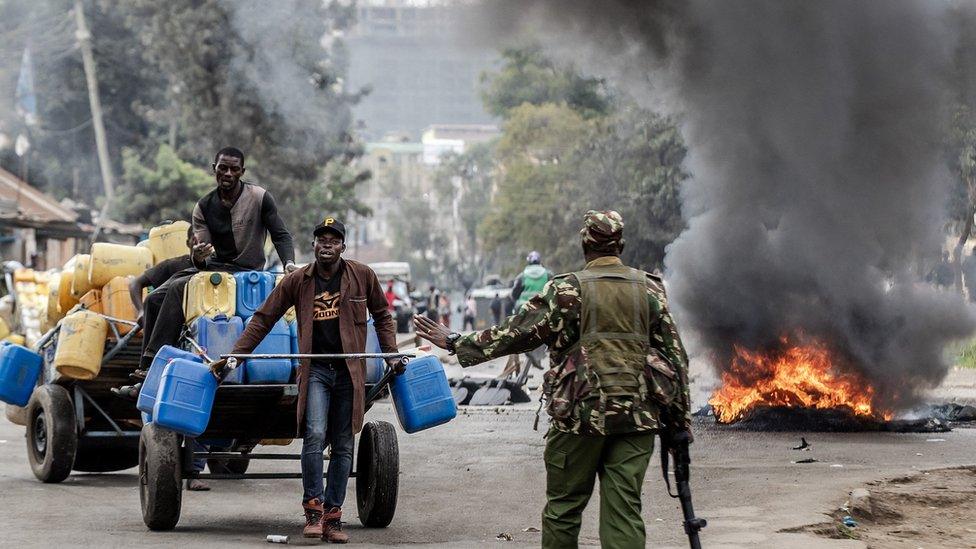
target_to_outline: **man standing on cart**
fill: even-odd
[[[364,264],[340,257],[346,248],[344,224],[333,217],[326,217],[313,230],[314,262],[284,277],[253,316],[231,354],[249,354],[290,307],[295,307],[299,334],[299,353],[321,354],[362,353],[366,349],[367,315],[372,315],[381,350],[385,353],[396,353],[396,328],[383,288],[372,270]],[[320,359],[302,359],[297,375],[299,398],[297,410],[298,433],[304,436],[301,462],[304,492],[302,500],[306,521],[303,533],[305,537],[317,537],[333,543],[347,543],[348,537],[341,529],[342,508],[352,467],[354,434],[362,429],[365,409],[365,361],[361,359],[336,360]],[[326,483],[323,487],[323,452],[327,442],[332,445]],[[221,372],[227,361],[221,360],[211,365],[216,374]],[[397,362],[391,358],[390,367],[399,367]]]

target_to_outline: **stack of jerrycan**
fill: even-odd
[[[3,341],[0,345],[0,401],[16,406],[22,407],[27,405],[42,370],[42,357],[23,346]]]
[[[137,400],[136,406],[143,414],[144,423],[151,421],[163,373],[167,365],[173,360],[178,358],[202,363],[202,359],[192,352],[184,351],[172,346],[164,345],[156,354],[147,373]]]
[[[287,358],[280,359],[246,359],[244,367],[246,372],[245,377],[248,384],[283,384],[289,382],[293,369],[292,359]],[[252,352],[256,354],[291,354],[292,347],[291,330],[288,323],[283,319],[279,319],[275,324],[272,329]]]
[[[250,318],[269,296],[275,285],[275,277],[271,273],[260,271],[247,271],[233,274],[236,284],[236,314],[245,319]]]
[[[91,289],[82,296],[79,300],[79,304],[87,310],[99,314],[103,314],[101,291],[100,289]]]
[[[366,359],[366,375],[365,382],[368,384],[374,384],[378,383],[384,374],[385,366],[385,360],[377,358]],[[366,353],[382,353],[372,317],[367,320]]]
[[[135,321],[138,314],[132,301],[129,291],[129,285],[134,276],[118,276],[113,278],[102,288],[101,295],[103,313],[107,316],[122,320]],[[115,322],[115,326],[120,336],[126,335],[134,329],[134,325]]]
[[[100,288],[106,285],[115,277],[136,276],[140,275],[153,266],[153,254],[148,248],[107,243],[96,243],[92,245],[90,260],[89,288]]]
[[[91,256],[88,254],[79,254],[74,257],[72,276],[72,280],[70,292],[74,299],[75,303],[86,293],[92,289],[89,279]]]
[[[191,325],[190,334],[204,350],[209,358],[216,360],[222,355],[230,353],[243,332],[243,321],[239,316],[228,317],[224,315],[219,315],[214,317],[202,316],[196,318]],[[232,384],[241,384],[245,382],[245,368],[237,367],[224,378],[223,383]]]
[[[57,294],[57,320],[63,318],[73,306],[77,303],[77,299],[74,295],[72,289],[74,277],[75,265],[78,257],[77,255],[69,259],[62,268],[59,280]]]
[[[201,272],[192,276],[186,286],[183,303],[186,321],[189,326],[196,319],[200,317],[214,317],[220,315],[228,317],[234,316],[236,311],[236,282],[233,276],[227,273],[213,272]]]
[[[277,280],[273,274],[262,271],[247,271],[233,274],[237,285],[236,312],[238,316],[249,320],[271,293]],[[288,383],[291,377],[294,361],[290,359],[247,359],[244,364],[246,381],[250,384],[267,384]],[[270,332],[252,352],[258,354],[288,354],[292,352],[292,328],[284,318],[278,320]]]
[[[50,327],[57,323],[65,315],[60,311],[59,302],[59,290],[61,286],[62,274],[57,272],[51,276],[48,283],[48,297],[46,314],[47,324]]]
[[[399,423],[406,433],[413,433],[448,422],[456,416],[457,408],[443,366],[435,356],[427,354],[410,361],[402,375],[394,376],[391,385],[391,392]]]
[[[152,414],[152,421],[156,424],[187,436],[196,437],[204,432],[208,424],[218,384],[217,380],[206,365],[196,360],[184,358],[174,358],[168,362],[163,370]]]
[[[100,371],[105,342],[108,330],[108,323],[101,315],[82,309],[68,315],[62,320],[54,361],[55,368],[60,374],[74,379],[87,380],[95,378]]]
[[[168,259],[188,254],[189,250],[186,244],[188,231],[190,224],[185,221],[170,222],[150,229],[148,241],[146,246],[151,250],[155,263],[160,263]]]

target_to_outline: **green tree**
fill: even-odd
[[[333,214],[344,220],[350,218],[352,214],[364,217],[371,215],[373,211],[357,197],[357,186],[371,178],[371,173],[367,170],[357,170],[348,164],[340,161],[333,161],[328,164],[322,174],[322,179],[311,186],[308,191],[306,205],[297,218],[298,224],[293,230],[301,234],[310,234],[315,225],[321,222],[323,214]]]
[[[479,227],[486,257],[496,257],[503,274],[513,274],[523,265],[526,252],[534,248],[542,253],[546,264],[557,271],[578,268],[581,260],[577,231],[584,212],[589,209],[617,209],[625,219],[627,243],[622,258],[629,263],[649,270],[662,265],[665,248],[684,226],[680,211],[679,188],[687,176],[681,166],[687,150],[673,121],[642,108],[622,94],[606,89],[602,82],[576,74],[572,67],[561,67],[548,60],[538,48],[505,51],[505,65],[496,73],[487,75],[484,99],[488,108],[505,117],[502,136],[495,151],[497,192],[493,193],[489,213]],[[572,101],[573,96],[595,98],[600,101]],[[567,93],[567,89],[588,90],[593,93]],[[540,75],[561,75],[547,80]]]
[[[538,106],[527,103],[513,109],[503,126],[503,133],[496,150],[498,168],[497,191],[493,198],[490,209],[481,226],[481,233],[486,250],[494,251],[503,274],[514,274],[523,264],[526,253],[534,249],[541,252],[548,266],[559,271],[577,264],[578,250],[570,252],[566,244],[568,236],[573,234],[572,225],[585,211],[586,205],[580,199],[579,192],[584,186],[579,179],[578,158],[594,129],[594,122],[586,120],[576,111],[566,105],[544,104]]]
[[[246,151],[249,178],[273,192],[286,219],[299,219],[307,209],[307,193],[343,169],[361,150],[351,135],[351,108],[362,92],[347,89],[343,82],[349,58],[340,36],[354,19],[355,7],[342,2],[194,0],[114,2],[110,0],[86,0],[84,7],[91,31],[113,170],[118,175],[124,170],[122,149],[138,155],[142,164],[151,165],[161,143],[166,142],[182,160],[208,167],[216,150],[232,144]],[[41,125],[29,129],[34,145],[31,154],[31,181],[58,196],[71,196],[95,205],[102,192],[92,133],[86,83],[74,37],[73,0],[12,0],[0,3],[0,34],[6,39],[0,59],[0,84],[12,91],[19,71],[19,54],[29,41],[35,54],[35,73]],[[21,129],[15,113],[0,110],[2,131],[16,135]],[[145,213],[127,210],[131,202],[122,201],[112,210],[125,221],[139,220]],[[3,152],[0,165],[18,171],[19,159]],[[133,196],[133,189],[118,188],[119,195]],[[119,187],[132,184],[124,177]]]
[[[571,66],[559,66],[545,56],[540,46],[531,45],[526,47],[505,49],[502,53],[503,67],[497,72],[487,72],[481,77],[483,88],[482,97],[487,110],[498,117],[508,118],[513,109],[525,103],[540,105],[548,103],[565,104],[585,117],[605,115],[611,108],[611,100],[603,79],[583,77]]]
[[[144,164],[139,154],[131,149],[123,149],[123,165],[122,184],[114,208],[117,215],[148,226],[155,225],[164,220],[189,220],[194,206],[199,197],[208,192],[213,184],[213,179],[208,171],[192,165],[180,159],[172,148],[163,143],[156,153],[151,164]]]
[[[486,258],[478,229],[489,210],[496,173],[494,155],[495,142],[476,144],[462,154],[449,154],[441,158],[441,162],[434,174],[433,184],[440,203],[452,206],[452,210],[457,212],[457,224],[452,231],[458,248],[445,250],[450,260],[445,267],[445,275],[461,286],[468,287],[479,283],[485,273]]]

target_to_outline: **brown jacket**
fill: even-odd
[[[345,267],[340,284],[339,324],[343,351],[347,353],[365,352],[367,311],[372,314],[380,346],[383,352],[396,352],[396,326],[388,309],[387,300],[374,272],[367,265],[344,258]],[[312,318],[315,283],[314,262],[285,276],[254,315],[233,350],[232,354],[246,354],[253,350],[291,306],[295,306],[298,326],[299,353],[312,353],[313,326]],[[354,391],[352,424],[354,433],[360,432],[363,424],[365,402],[365,361],[361,359],[349,359],[346,363],[350,373]],[[304,428],[304,417],[311,363],[310,359],[301,359],[297,375],[299,394],[297,413],[298,436],[302,435]]]

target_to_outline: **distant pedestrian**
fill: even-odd
[[[499,293],[496,292],[493,298],[490,303],[489,307],[493,318],[493,325],[497,326],[501,323],[503,303]]]
[[[541,265],[542,260],[540,252],[535,251],[530,251],[526,258],[527,264],[523,271],[518,275],[513,283],[512,296],[515,301],[515,309],[518,310],[533,297],[539,294],[546,283],[553,278],[553,273]]]
[[[446,293],[441,293],[439,299],[437,310],[439,317],[439,322],[445,326],[450,328],[451,306],[450,299]]]
[[[467,298],[466,298],[463,310],[463,325],[462,329],[467,330],[469,325],[471,330],[475,330],[475,319],[477,315],[477,305],[475,300],[471,294],[468,294]]]
[[[429,292],[427,300],[426,316],[434,322],[439,322],[439,315],[438,311],[440,294],[435,286],[431,285],[429,288]]]
[[[395,305],[394,303],[397,298],[396,294],[394,290],[394,280],[389,280],[385,292],[385,297],[387,301],[388,305],[388,309],[391,313],[395,313]]]

